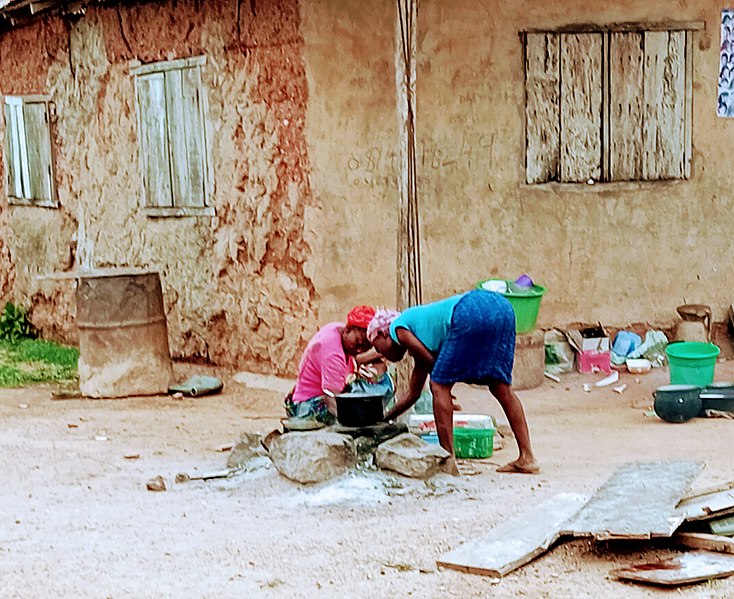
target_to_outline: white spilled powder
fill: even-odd
[[[284,503],[294,506],[307,506],[311,507],[326,506],[341,504],[360,505],[368,505],[381,503],[390,499],[386,489],[394,487],[396,480],[392,477],[378,472],[376,473],[351,473],[324,483],[300,489],[294,494],[283,498]]]

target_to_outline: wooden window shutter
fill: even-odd
[[[30,176],[30,199],[35,201],[50,202],[54,200],[52,169],[52,156],[50,142],[50,133],[48,113],[48,106],[46,102],[23,102],[23,115],[27,144],[27,152],[28,168]]]
[[[644,91],[643,168],[644,178],[648,180],[680,178],[685,176],[686,123],[691,116],[686,114],[688,93],[686,87],[690,82],[686,76],[686,33],[682,31],[663,31],[659,32],[645,32],[644,37]]]
[[[542,34],[528,33],[525,42],[526,107],[526,179],[528,184],[534,184],[557,180],[559,176],[560,144],[559,126],[560,122],[560,81],[559,34]]]
[[[9,196],[20,199],[30,199],[30,175],[28,169],[28,162],[26,142],[26,136],[23,115],[23,103],[21,98],[5,97],[6,144],[7,158],[6,163],[8,170]]]
[[[644,34],[639,32],[614,33],[610,34],[609,49],[609,89],[610,107],[609,116],[610,140],[609,181],[641,180],[643,175],[644,84]]]
[[[193,67],[166,71],[165,75],[166,87],[166,102],[169,118],[168,130],[171,153],[173,196],[174,205],[188,207],[205,207],[205,193],[204,130],[200,100],[200,71],[198,67]]]
[[[589,179],[600,180],[602,172],[602,89],[603,79],[602,62],[603,40],[601,33],[586,33],[582,34],[561,34],[560,49],[561,72],[560,99],[560,178],[561,182],[585,182]]]
[[[138,76],[136,80],[139,112],[139,128],[142,172],[147,205],[157,207],[168,207],[173,206],[171,183],[171,173],[166,106],[165,79],[163,73],[153,73]]]
[[[201,93],[201,71],[199,67],[182,70],[182,95],[185,119],[184,120],[190,189],[189,205],[203,207],[206,203],[207,166],[205,136],[205,125]]]

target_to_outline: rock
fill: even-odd
[[[283,433],[278,429],[274,429],[262,439],[262,446],[269,452],[272,444],[274,440],[280,437]]]
[[[352,440],[349,436],[325,431],[295,432],[286,433],[271,441],[269,452],[270,457],[277,470],[284,476],[299,483],[315,483],[325,481],[341,474],[356,463],[356,456]]]
[[[395,423],[379,423],[375,425],[362,427],[347,427],[340,425],[336,425],[329,428],[330,431],[350,436],[354,439],[355,446],[358,456],[362,459],[366,458],[374,454],[378,446],[382,443],[401,434],[409,432],[406,423],[397,422]]]
[[[377,464],[380,468],[394,471],[402,475],[415,478],[427,478],[438,472],[450,454],[439,446],[428,444],[413,434],[405,433],[383,443],[379,446],[375,455]]]
[[[232,449],[228,457],[226,464],[227,468],[244,468],[250,460],[257,457],[266,456],[265,448],[262,445],[262,439],[260,435],[255,433],[248,433],[246,432],[241,435],[240,440]]]
[[[146,486],[147,490],[154,492],[161,492],[166,491],[166,485],[164,480],[162,476],[157,476],[147,482]]]
[[[188,482],[191,480],[190,476],[186,473],[178,473],[175,478],[175,482],[176,484],[180,484]]]

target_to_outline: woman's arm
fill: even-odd
[[[408,391],[385,416],[385,420],[392,420],[398,417],[414,405],[419,398],[423,390],[429,371],[422,362],[416,360],[412,371]]]
[[[357,366],[360,366],[378,361],[382,361],[382,357],[376,349],[372,348],[358,355],[357,355],[355,359]]]

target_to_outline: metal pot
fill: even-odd
[[[357,427],[370,426],[382,421],[384,417],[383,406],[384,394],[348,393],[336,394],[337,420],[341,425],[351,427]]]
[[[699,415],[702,409],[702,404],[699,394],[701,390],[699,387],[692,385],[667,385],[658,388],[654,393],[654,411],[660,418],[668,422],[675,423],[680,423],[685,422]]]
[[[704,389],[700,390],[699,396],[702,402],[702,415],[705,415],[706,410],[713,410],[730,412],[734,412],[734,383],[730,382],[717,382],[706,386]]]

